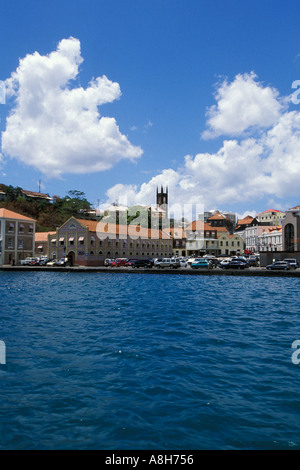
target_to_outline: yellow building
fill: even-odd
[[[239,255],[243,254],[244,250],[244,244],[243,240],[241,236],[237,234],[229,235],[231,234],[227,234],[223,234],[218,236],[218,251],[219,255],[226,255],[230,256],[235,255]]]
[[[0,211],[0,265],[17,264],[21,264],[21,261],[28,257],[34,257],[35,225],[36,221],[27,217],[3,208]]]

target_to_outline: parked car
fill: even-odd
[[[213,267],[212,263],[207,259],[201,258],[197,258],[191,263],[191,267],[192,269],[196,269],[203,268],[212,269]]]
[[[67,262],[68,262],[68,258],[62,258],[58,261],[57,261],[56,265],[59,266],[66,266]]]
[[[248,259],[248,262],[249,266],[258,267],[259,265],[259,263],[257,257],[254,255],[250,255]]]
[[[288,263],[289,263],[290,267],[290,268],[295,269],[297,269],[299,267],[299,263],[296,259],[288,258],[283,260]]]
[[[138,260],[137,260],[133,263],[133,267],[136,268],[144,267],[148,268],[152,268],[153,264],[151,261],[152,260],[144,259],[140,259]]]
[[[231,261],[239,261],[245,264],[246,266],[244,267],[249,267],[249,263],[247,258],[243,256],[239,256],[237,257],[233,257],[232,256]]]
[[[248,268],[248,264],[242,260],[236,259],[234,259],[230,261],[225,265],[222,267],[225,269],[243,269]]]
[[[178,261],[174,258],[164,258],[160,261],[157,261],[155,264],[156,267],[160,269],[167,268],[171,269],[180,268],[180,262]]]
[[[26,257],[28,258],[24,258],[26,259],[21,261],[21,265],[31,265],[32,262],[35,262],[35,258],[30,257]]]
[[[128,259],[126,258],[117,258],[116,260],[112,261],[111,266],[112,267],[117,267],[126,266],[126,264],[128,261]]]
[[[183,267],[187,267],[188,265],[188,264],[187,260],[183,259],[180,259],[179,262],[180,262],[180,266]]]
[[[112,259],[105,259],[104,264],[104,266],[111,266],[111,265],[114,260]]]
[[[58,260],[55,259],[50,261],[47,263],[47,266],[56,266]]]
[[[289,270],[290,268],[290,264],[288,262],[284,261],[276,261],[270,265],[266,266],[266,269],[271,270]]]
[[[224,260],[220,261],[219,267],[222,268],[223,268],[232,260],[229,258],[225,259],[222,259]]]
[[[129,259],[125,264],[125,266],[129,267],[134,265],[134,263],[138,260],[134,259]]]

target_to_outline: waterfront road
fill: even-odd
[[[72,267],[24,266],[7,266],[5,265],[0,267],[0,271],[33,272],[43,271],[44,272],[68,272],[105,273],[109,274],[114,273],[141,274],[139,273],[150,274],[156,274],[163,275],[167,274],[178,275],[218,275],[259,276],[269,276],[276,277],[280,276],[285,277],[300,277],[300,268],[296,269],[291,269],[286,271],[282,270],[269,270],[264,267],[252,267],[244,269],[223,269],[219,268],[207,269],[203,268],[197,269],[191,269],[190,267],[173,269],[142,268],[120,267],[92,267],[76,266]]]

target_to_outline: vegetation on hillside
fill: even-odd
[[[91,205],[86,198],[85,193],[75,190],[69,191],[65,197],[53,196],[52,201],[42,200],[24,197],[22,192],[22,188],[0,185],[0,190],[6,193],[5,200],[0,201],[0,207],[5,208],[36,220],[36,231],[51,231],[60,226],[72,216],[84,219],[90,218]]]

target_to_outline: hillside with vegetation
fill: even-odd
[[[5,199],[0,202],[0,208],[5,208],[36,220],[37,221],[36,228],[38,232],[55,230],[65,222],[72,216],[83,219],[87,219],[91,217],[89,212],[92,208],[84,193],[76,190],[69,191],[65,197],[53,196],[52,201],[25,197],[20,187],[0,185],[0,190],[5,193]]]

